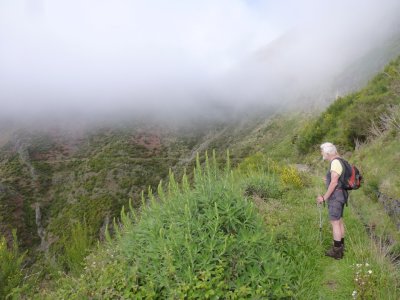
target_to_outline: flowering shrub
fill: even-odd
[[[296,188],[303,188],[305,185],[301,175],[297,169],[291,166],[287,166],[283,168],[281,172],[280,177],[284,185]]]
[[[355,273],[354,280],[355,288],[352,294],[353,299],[376,299],[375,290],[376,292],[374,274],[371,266],[367,263],[363,264],[354,264]]]

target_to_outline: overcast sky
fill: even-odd
[[[228,106],[243,106],[251,104],[279,103],[281,97],[292,97],[320,84],[319,80],[332,80],[341,70],[393,36],[399,30],[400,0],[283,0],[279,1],[243,0],[129,0],[0,0],[0,117],[39,115],[43,117],[63,112],[87,114],[99,114],[107,112],[153,111],[161,114],[171,110],[184,113],[212,103]]]

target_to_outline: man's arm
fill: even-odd
[[[327,190],[324,195],[318,197],[317,199],[318,203],[321,203],[326,200],[331,196],[335,189],[338,184],[339,178],[340,178],[339,174],[334,171],[331,171],[331,181],[329,185]]]

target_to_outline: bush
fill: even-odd
[[[304,187],[306,182],[303,178],[304,178],[295,167],[289,166],[285,166],[282,170],[280,176],[282,182],[285,186],[294,188],[299,189]]]
[[[250,196],[257,196],[265,200],[271,198],[278,199],[282,197],[283,191],[281,187],[280,182],[274,175],[266,175],[262,176],[258,175],[259,176],[250,177],[246,180],[244,185],[245,195]]]

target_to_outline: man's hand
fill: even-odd
[[[322,195],[318,195],[316,201],[317,199],[317,203],[320,204],[324,202],[325,200],[323,196]]]

